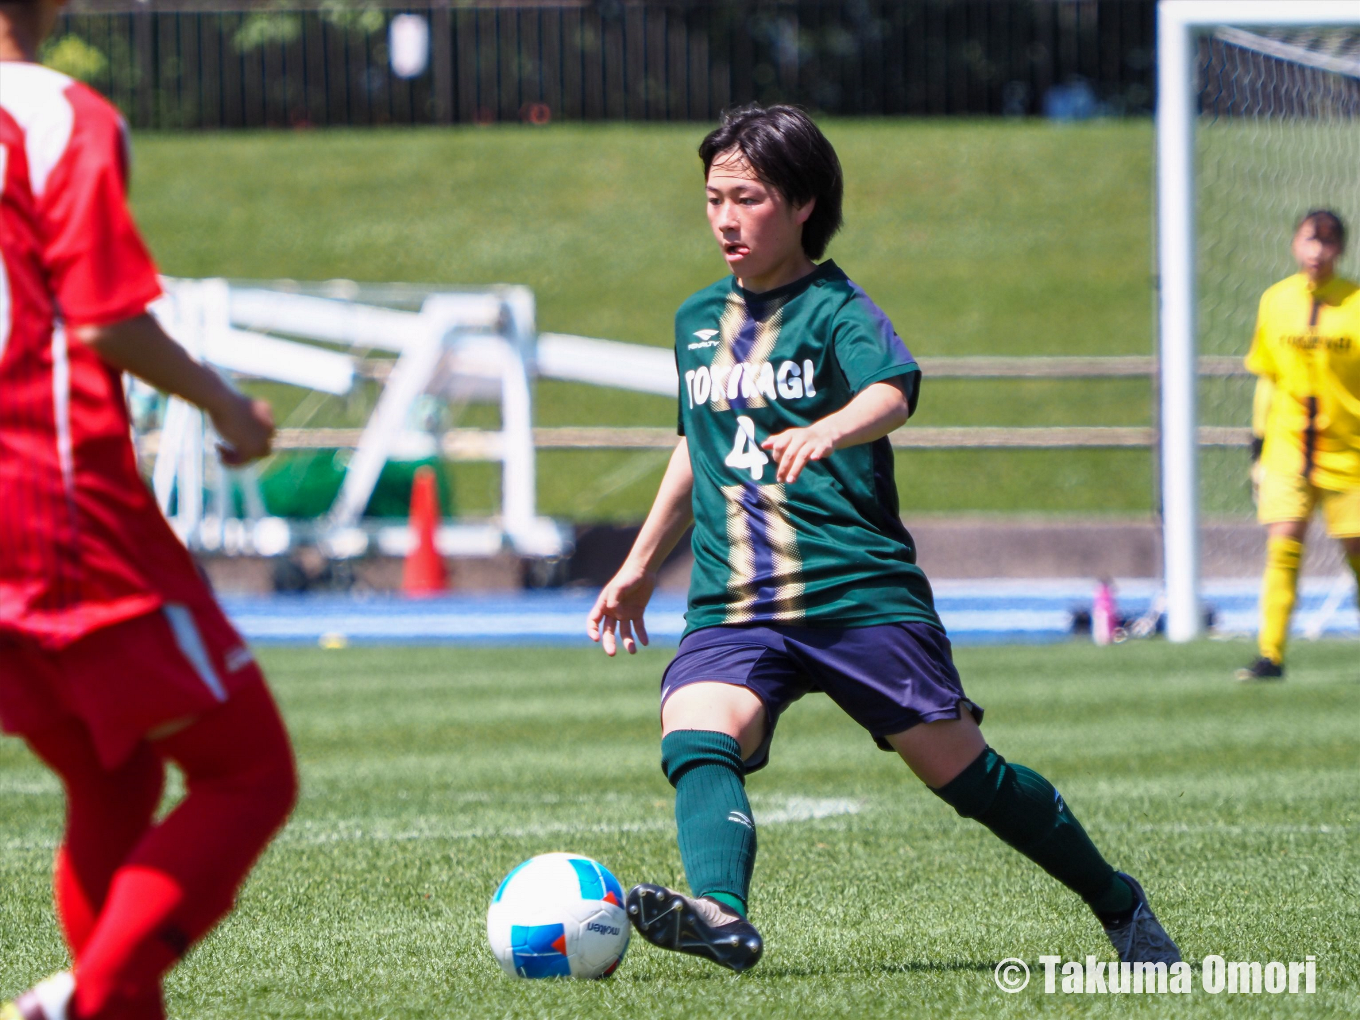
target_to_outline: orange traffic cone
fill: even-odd
[[[435,535],[439,515],[438,494],[434,470],[428,466],[419,467],[414,476],[408,524],[416,540],[405,560],[402,585],[403,592],[410,596],[431,596],[447,590],[448,584],[445,565],[436,548]]]

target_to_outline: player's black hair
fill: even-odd
[[[761,180],[775,188],[793,207],[815,200],[813,211],[803,226],[801,241],[804,252],[813,261],[822,257],[832,237],[841,228],[844,184],[841,166],[834,148],[804,110],[788,105],[763,106],[752,104],[724,112],[721,124],[704,138],[698,149],[706,177],[717,155],[737,149]]]
[[[1307,212],[1300,220],[1296,228],[1296,233],[1306,225],[1312,225],[1317,238],[1324,241],[1334,241],[1343,252],[1346,246],[1346,227],[1339,215],[1329,209],[1314,209]]]

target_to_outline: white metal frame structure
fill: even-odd
[[[1167,637],[1176,642],[1192,641],[1201,631],[1199,544],[1196,320],[1195,126],[1197,117],[1196,38],[1200,33],[1222,26],[1331,26],[1360,24],[1360,0],[1161,0],[1158,6],[1157,47],[1158,60],[1156,128],[1159,308],[1158,325],[1161,378],[1161,483],[1163,507],[1164,572],[1167,595]]]
[[[253,468],[231,471],[209,449],[205,416],[194,406],[173,396],[167,401],[152,473],[152,488],[160,508],[168,514],[172,497],[176,497],[176,512],[170,519],[178,534],[192,547],[213,549],[285,551],[288,530],[284,522],[267,519]],[[350,391],[355,377],[353,360],[335,352],[235,328],[230,322],[228,285],[222,280],[183,280],[162,278],[165,296],[151,307],[163,326],[193,357],[225,370],[338,394]],[[233,520],[229,511],[232,478],[239,482],[245,497],[247,520]],[[202,497],[205,487],[214,495],[213,507],[205,507]]]
[[[335,501],[315,536],[329,556],[357,556],[368,550],[370,535],[358,524],[384,465],[406,438],[409,414],[420,396],[490,400],[500,404],[502,429],[465,458],[502,463],[501,519],[493,525],[440,528],[439,545],[447,552],[493,553],[507,540],[523,556],[554,556],[564,551],[563,535],[551,520],[537,516],[530,380],[535,348],[534,299],[528,288],[511,286],[428,293],[416,312],[258,285],[233,285],[223,280],[164,280],[167,296],[154,310],[169,332],[195,357],[229,371],[340,395],[350,392],[357,374],[357,358],[334,347],[383,351],[397,354],[376,406],[364,428]],[[250,522],[232,521],[229,515],[230,486],[226,470],[209,450],[204,417],[197,409],[172,397],[167,405],[152,473],[155,495],[164,512],[178,493],[172,524],[190,546],[279,553],[290,544],[286,523],[265,518],[253,476],[241,475]],[[403,528],[401,534],[376,536],[385,552],[404,552],[409,536]],[[216,496],[212,514],[203,505],[205,470],[213,473],[208,489]],[[228,530],[253,536],[250,542],[234,541]]]

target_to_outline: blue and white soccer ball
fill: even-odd
[[[628,944],[630,932],[620,883],[608,869],[588,857],[566,853],[552,853],[530,858],[511,871],[498,888],[488,909],[487,928],[491,949],[504,970],[511,976],[530,979],[554,977],[599,978],[610,976],[621,962]]]

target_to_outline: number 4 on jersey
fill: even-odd
[[[760,447],[756,439],[754,422],[749,416],[738,416],[737,421],[738,426],[732,449],[724,461],[727,466],[740,470],[749,469],[752,478],[758,481],[762,479],[765,465],[769,463],[769,458]]]

